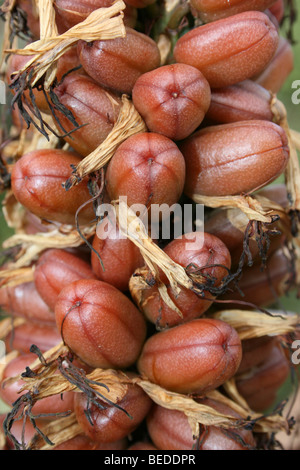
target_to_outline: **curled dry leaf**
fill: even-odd
[[[295,331],[295,327],[299,324],[300,316],[296,313],[287,314],[283,312],[279,314],[271,313],[267,314],[262,312],[257,312],[250,310],[243,310],[235,309],[233,310],[225,310],[214,313],[213,317],[217,319],[222,320],[231,325],[238,333],[241,340],[261,337],[267,335],[283,335],[291,333]]]

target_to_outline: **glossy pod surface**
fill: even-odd
[[[32,345],[36,345],[42,352],[46,352],[53,347],[61,343],[61,336],[56,326],[48,325],[44,325],[40,323],[29,321],[28,321],[16,327],[6,336],[5,341],[6,351],[9,352],[15,350],[23,353],[28,354]]]
[[[182,193],[185,179],[185,162],[182,154],[175,143],[170,139],[160,134],[147,132],[134,135],[130,137],[120,145],[108,165],[106,175],[106,185],[107,191],[111,200],[116,200],[122,197],[127,197],[127,205],[139,204],[147,207],[151,205],[160,204],[167,204],[170,206],[178,201]]]
[[[139,306],[148,319],[160,327],[169,327],[184,323],[200,316],[210,307],[214,297],[205,288],[205,284],[209,285],[209,279],[213,282],[214,286],[219,286],[223,278],[227,275],[231,265],[231,260],[229,252],[223,242],[213,235],[209,234],[205,233],[198,233],[198,237],[193,239],[189,233],[184,236],[176,239],[171,242],[164,248],[164,252],[174,261],[185,268],[191,268],[191,272],[199,271],[202,276],[204,297],[196,294],[187,288],[182,287],[178,295],[174,294],[164,273],[160,272],[160,277],[167,287],[168,293],[170,297],[182,314],[182,317],[164,302],[162,300],[157,286],[146,288],[141,292],[131,292],[136,300],[140,299]]]
[[[252,78],[259,84],[269,91],[275,94],[279,92],[294,68],[294,53],[291,45],[287,39],[283,37],[280,37],[278,46],[274,55],[271,60],[264,69],[259,75]]]
[[[235,374],[241,360],[241,343],[237,333],[232,327],[224,322],[210,319],[197,319],[155,334],[148,339],[145,344],[138,362],[139,372],[149,378],[149,380],[171,391],[182,393],[200,393],[215,389]]]
[[[134,363],[139,355],[146,336],[146,326],[142,315],[131,301],[126,296],[113,286],[98,280],[79,280],[70,284],[61,291],[56,304],[55,311],[57,326],[65,343],[84,362],[92,367],[110,368],[108,367],[120,368],[127,367]]]
[[[213,88],[223,87],[237,83],[260,73],[270,61],[276,50],[278,43],[278,34],[274,25],[264,13],[250,11],[243,13],[195,28],[183,35],[177,42],[174,49],[174,57],[176,62],[184,63],[194,66],[200,70]]]
[[[213,426],[205,426],[203,432],[199,438],[199,442],[193,435],[187,416],[181,411],[167,409],[155,404],[147,417],[147,428],[153,442],[159,450],[248,450],[255,447],[255,441],[252,432],[242,429],[231,429],[227,430]],[[227,406],[209,399],[197,400],[197,401],[214,409],[222,413],[238,418],[240,416]]]
[[[50,324],[55,325],[55,320],[54,311],[48,306],[40,295],[33,281],[14,286],[2,287],[0,290],[0,307],[7,313],[15,317],[23,317],[33,322],[39,322],[43,324]]]
[[[71,165],[77,165],[81,160],[77,155],[71,152],[60,150],[44,149],[46,150],[36,150],[23,155],[14,166],[11,177],[12,190],[17,200],[30,211],[41,218],[66,224],[75,225],[76,221],[75,215],[80,206],[90,200],[90,194],[85,180],[68,192],[63,188],[62,184],[66,182],[72,172]],[[93,210],[92,204],[88,204],[80,213],[78,219],[80,223],[88,223],[93,221],[95,217]]]
[[[186,162],[186,174],[185,193],[191,197],[194,193],[208,196],[224,196],[248,193],[267,185],[279,176],[284,170],[288,162],[289,152],[287,137],[282,127],[267,121],[253,120],[208,127],[197,132],[183,142],[180,147]]]
[[[129,290],[129,281],[131,276],[137,268],[144,265],[144,260],[138,247],[130,240],[120,234],[118,226],[114,232],[114,227],[107,218],[103,222],[98,224],[96,234],[93,240],[93,246],[94,250],[91,254],[91,265],[94,272],[98,279],[111,284],[123,292]]]
[[[273,5],[275,0],[233,0],[229,1],[219,0],[191,0],[191,4],[193,8],[197,11],[200,18],[206,23],[228,17],[242,12],[251,11],[263,11]]]
[[[56,301],[61,290],[70,283],[80,279],[96,279],[96,275],[94,274],[90,265],[85,261],[79,257],[65,250],[51,249],[41,255],[36,265],[34,273],[34,277],[36,288],[43,299],[50,308],[54,311]]]
[[[157,68],[160,64],[160,53],[155,41],[146,35],[131,28],[126,28],[126,34],[125,38],[116,38],[112,40],[98,41],[94,41],[92,44],[81,41],[78,44],[79,57],[83,67],[87,73],[98,83],[103,86],[119,92],[131,94],[134,85],[136,81],[141,74]]]
[[[247,120],[265,120],[272,121],[274,117],[271,108],[272,95],[263,87],[251,80],[246,80],[240,83],[226,87],[215,89],[212,90],[210,106],[206,114],[206,117],[216,124],[222,124]]]
[[[95,404],[89,405],[87,397],[83,393],[76,394],[75,401],[75,411],[77,420],[87,436],[93,440],[99,442],[113,442],[125,437],[135,430],[147,415],[152,405],[152,401],[139,386],[133,384],[129,384],[125,396],[117,402],[118,407],[111,405],[101,402],[99,403],[106,409],[99,409]],[[88,418],[87,413],[90,413],[90,419]]]
[[[236,384],[238,391],[245,399],[252,410],[260,412],[264,411],[273,404],[275,407],[277,392],[280,387],[287,379],[290,373],[291,367],[289,361],[286,357],[280,345],[278,343],[273,345],[273,347],[268,357],[258,366],[240,376],[236,376]]]
[[[209,106],[211,93],[209,85],[202,73],[194,67],[184,64],[173,64],[162,66],[139,77],[134,86],[132,93],[132,97],[134,105],[145,121],[147,126],[150,131],[160,133],[174,140],[180,140],[189,136],[200,125]]]
[[[120,108],[121,101],[119,96],[101,87],[90,77],[77,72],[73,72],[64,79],[65,80],[54,89],[60,101],[73,115],[80,128],[73,132],[69,137],[65,137],[65,141],[69,143],[73,149],[77,151],[80,155],[85,156],[92,152],[96,147],[102,143],[111,131],[117,119]],[[60,121],[66,131],[70,132],[74,130],[74,125],[61,113],[57,113]]]

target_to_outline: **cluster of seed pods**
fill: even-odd
[[[161,255],[182,269],[193,284],[174,286],[163,264],[155,272],[139,245],[108,218],[99,216],[96,205],[126,199],[128,207],[143,206],[147,210],[139,216],[144,223],[151,222],[151,207],[195,205],[195,195],[211,198],[243,196],[258,193],[286,209],[289,203],[285,185],[269,185],[286,171],[290,156],[289,139],[284,128],[275,122],[271,104],[293,67],[293,47],[279,32],[285,4],[280,0],[215,1],[196,0],[175,3],[175,12],[184,11],[172,31],[168,57],[164,60],[159,40],[172,26],[157,33],[163,2],[158,0],[125,0],[124,15],[125,37],[88,41],[80,40],[59,59],[55,85],[52,90],[61,106],[57,107],[55,121],[49,107],[49,97],[42,86],[23,91],[28,109],[32,99],[59,134],[63,128],[64,134],[53,148],[36,148],[17,157],[11,166],[11,193],[25,213],[25,234],[51,236],[51,230],[67,226],[79,230],[94,224],[97,230],[79,246],[48,247],[32,260],[32,280],[0,287],[0,306],[5,315],[18,322],[4,337],[7,354],[16,354],[1,371],[0,400],[13,409],[19,401],[22,376],[28,378],[31,365],[37,358],[63,343],[76,368],[86,374],[98,370],[123,372],[129,384],[122,398],[112,403],[91,397],[79,388],[35,401],[29,413],[37,418],[22,428],[19,420],[7,425],[10,414],[1,417],[6,435],[5,449],[24,448],[31,442],[37,427],[41,429],[62,414],[75,416],[79,431],[73,438],[51,445],[54,450],[245,450],[259,448],[261,440],[249,426],[234,428],[200,423],[198,436],[194,434],[185,409],[171,409],[141,387],[141,380],[158,390],[190,399],[232,419],[242,419],[237,410],[208,395],[213,392],[226,393],[226,384],[234,379],[237,392],[256,415],[276,405],[277,392],[290,375],[291,364],[281,337],[267,334],[243,340],[234,325],[213,316],[221,308],[248,308],[261,313],[283,294],[286,280],[290,278],[290,268],[278,219],[272,225],[274,232],[268,251],[267,270],[261,270],[261,250],[254,235],[248,239],[247,254],[252,263],[241,263],[245,250],[245,234],[250,221],[238,208],[226,207],[221,210],[205,207],[204,229],[195,224],[180,236],[148,236]],[[96,199],[93,183],[100,173],[86,175],[70,188],[66,184],[75,168],[107,141],[118,121],[125,95],[144,122],[144,130],[123,139],[103,167],[101,192]],[[97,9],[111,7],[112,0],[56,0],[54,4],[58,33],[62,35],[85,20]],[[34,2],[15,2],[25,16],[33,42],[39,38],[39,18]],[[7,82],[13,84],[14,74],[28,62],[28,57],[11,53],[7,65]],[[15,107],[12,113],[14,130],[23,134],[24,124]],[[237,271],[239,275],[237,290],[231,283]],[[35,131],[30,126],[25,135],[30,141]],[[70,114],[76,119],[77,129],[69,118]],[[170,226],[175,223],[169,213]]]

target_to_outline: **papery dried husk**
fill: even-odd
[[[123,20],[125,5],[122,0],[117,0],[111,7],[98,9],[94,11],[82,22],[74,26],[63,34],[44,38],[28,45],[23,49],[6,49],[5,52],[21,55],[33,56],[22,69],[17,72],[17,76],[30,69],[34,71],[31,77],[31,86],[34,86],[57,61],[62,57],[65,52],[81,40],[89,42],[101,40],[113,39],[119,37],[125,37],[126,33]],[[53,82],[53,75],[50,73],[45,84],[45,89],[48,90]]]
[[[252,412],[249,408],[245,409],[233,401],[224,396],[219,391],[211,391],[204,396],[224,403],[234,410],[237,411],[241,418],[237,418],[226,414],[221,413],[206,405],[198,403],[191,397],[168,391],[155,384],[143,379],[136,379],[135,383],[141,387],[156,404],[165,408],[183,412],[188,418],[194,436],[199,435],[199,424],[207,426],[215,426],[227,429],[232,428],[242,428],[248,426],[253,426],[253,430],[257,432],[277,432],[280,430],[288,431],[289,425],[286,419],[280,415],[266,416]]]
[[[298,389],[296,395],[292,395],[289,399],[287,403],[286,408],[290,416],[294,418],[295,422],[295,425],[289,434],[283,432],[279,432],[276,436],[276,440],[280,443],[284,450],[300,450],[300,424],[299,426],[300,420],[300,389]]]
[[[270,207],[265,206],[259,201],[257,197],[245,195],[227,196],[206,196],[198,194],[194,194],[191,199],[198,204],[203,204],[208,207],[213,208],[220,208],[224,207],[237,208],[241,210],[248,218],[250,221],[253,220],[264,223],[269,224],[273,223],[274,219],[274,211],[276,214],[276,205],[278,208],[278,205],[272,202],[272,206]],[[279,210],[282,210],[281,206]]]
[[[232,310],[224,310],[214,313],[213,317],[229,324],[237,331],[241,340],[261,337],[267,335],[272,335],[276,336],[280,335],[284,335],[295,332],[295,328],[299,325],[300,318],[298,313],[287,313],[281,312],[276,314],[252,311],[253,310],[244,310],[234,309]]]
[[[300,150],[300,133],[297,131],[293,129],[290,129],[290,133],[292,141],[293,141],[294,145],[299,152]]]
[[[116,122],[112,130],[106,138],[92,153],[87,156],[78,164],[65,184],[65,188],[68,190],[81,181],[85,176],[98,171],[106,165],[112,157],[120,144],[131,136],[142,132],[146,132],[147,128],[143,120],[135,108],[131,100],[126,95],[122,95],[122,105]]]
[[[81,237],[83,236],[87,239],[95,235],[96,228],[95,224],[90,226],[83,227],[80,234],[74,227],[66,226],[60,226],[48,232],[32,234],[20,233],[16,233],[3,242],[3,248],[7,249],[15,247],[19,247],[20,249],[18,254],[12,262],[8,266],[9,271],[30,266],[33,262],[37,260],[40,254],[47,249],[54,248],[60,249],[71,248],[76,248],[84,244],[85,240]]]
[[[160,34],[157,43],[157,45],[160,52],[161,60],[161,65],[165,65],[170,54],[171,53],[172,45],[170,38],[165,34]]]
[[[34,265],[33,267],[14,269],[5,269],[0,271],[0,288],[7,287],[14,287],[21,284],[34,281]]]
[[[55,447],[83,433],[81,426],[78,424],[75,413],[72,413],[68,416],[59,418],[42,427],[42,431],[53,444],[47,443],[40,434],[36,434],[32,440],[27,444],[27,449],[32,450],[55,450]]]

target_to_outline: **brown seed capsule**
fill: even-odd
[[[224,322],[211,319],[197,319],[155,334],[146,341],[137,364],[139,372],[147,377],[151,381],[168,390],[181,393],[203,393],[218,387],[235,374],[240,363],[242,353],[241,344],[238,334],[231,326]]]
[[[232,308],[236,308],[238,304],[240,309],[245,306],[239,304],[239,300],[243,302],[247,308],[246,302],[259,307],[266,307],[276,302],[280,296],[284,296],[289,286],[289,281],[293,275],[292,266],[281,248],[270,255],[267,260],[266,268],[263,271],[260,264],[255,264],[250,267],[243,268],[243,274],[238,284],[240,292],[235,291],[224,294],[219,298],[226,300],[232,300]],[[227,303],[227,309],[231,307]]]
[[[99,442],[113,442],[125,437],[134,431],[144,419],[147,415],[151,407],[153,402],[139,386],[134,384],[129,384],[127,391],[124,397],[116,403],[118,407],[99,401],[99,406],[90,403],[86,395],[82,393],[76,394],[75,401],[75,411],[77,420],[87,436],[93,440]],[[101,405],[104,409],[100,409]]]
[[[32,345],[37,346],[41,352],[45,352],[62,342],[61,336],[56,326],[48,325],[44,325],[40,323],[29,321],[25,321],[27,322],[14,328],[4,339],[7,353],[16,350],[23,353],[28,354]]]
[[[268,8],[273,4],[275,0],[235,0],[231,1],[217,0],[191,0],[191,6],[197,11],[198,15],[204,23],[206,23],[214,21],[234,15],[240,13],[250,11],[263,11]]]
[[[125,38],[116,38],[112,40],[96,41],[90,44],[80,40],[78,44],[79,57],[83,67],[89,76],[102,86],[124,93],[131,94],[134,84],[140,75],[156,68],[160,65],[160,53],[155,41],[146,35],[131,28],[126,28],[126,34]]]
[[[91,254],[91,262],[92,268],[97,278],[114,286],[123,292],[129,290],[129,282],[130,278],[136,269],[144,265],[144,260],[138,247],[124,235],[122,237],[117,226],[115,231],[108,217],[103,222],[98,224],[96,234],[93,240],[93,245],[94,250]],[[96,251],[99,256],[94,252]]]
[[[193,435],[187,416],[181,411],[167,409],[155,404],[147,417],[147,428],[151,438],[156,446],[160,450],[248,450],[255,447],[255,441],[252,432],[244,429],[224,429],[214,426],[204,426],[203,431],[199,437]],[[227,406],[218,402],[208,399],[198,400],[196,401],[208,406],[219,412],[238,418],[240,416]]]
[[[165,274],[161,271],[160,276],[161,281],[165,283],[169,296],[181,313],[182,317],[162,300],[159,291],[158,286],[143,288],[136,291],[134,282],[130,284],[131,290],[131,294],[147,318],[149,320],[160,328],[171,327],[191,320],[200,317],[211,305],[214,297],[209,291],[210,284],[217,288],[227,275],[231,265],[231,260],[229,252],[223,242],[213,235],[201,232],[197,232],[193,239],[193,234],[187,234],[170,242],[164,249],[164,252],[174,261],[181,266],[192,272],[198,271],[203,283],[203,296],[199,295],[184,287],[180,287],[179,295],[174,293]]]
[[[256,82],[272,93],[277,94],[280,90],[294,68],[294,54],[293,49],[289,41],[285,37],[280,37],[278,46],[274,55],[272,59],[264,69],[258,76],[256,74],[253,78]]]
[[[170,139],[160,134],[147,132],[143,132],[130,137],[120,145],[108,165],[106,175],[106,185],[107,191],[111,200],[116,200],[122,197],[127,197],[127,205],[139,204],[145,206],[167,204],[169,207],[178,202],[183,190],[185,175],[185,164],[183,156],[175,143]]]
[[[131,451],[134,450],[141,450],[154,451],[159,450],[151,444],[152,443],[141,441],[139,441],[127,448],[129,449],[126,449]]]
[[[121,100],[119,96],[99,86],[92,78],[77,72],[73,72],[64,79],[54,90],[61,104],[71,111],[79,126],[83,126],[64,139],[75,150],[82,156],[86,156],[101,144],[112,130],[118,116],[121,104]],[[66,132],[70,132],[74,130],[74,126],[66,116],[61,113],[57,113],[60,121]]]
[[[84,451],[89,450],[87,451],[94,450],[126,450],[127,446],[127,439],[122,439],[114,442],[106,443],[102,443],[96,442],[92,440],[85,435],[81,434],[58,445],[51,448],[56,451],[70,451],[79,450]]]
[[[197,132],[187,139],[179,146],[185,158],[187,171],[186,176],[185,193],[191,197],[195,194],[210,196],[223,196],[240,194],[252,192],[268,184],[278,177],[284,170],[287,164],[289,156],[289,150],[287,137],[283,129],[276,124],[268,121],[253,120],[208,127]]]
[[[236,385],[239,392],[245,399],[252,410],[259,412],[261,412],[265,410],[273,404],[276,405],[275,401],[277,392],[280,387],[288,378],[290,371],[290,364],[278,342],[273,347],[268,357],[261,365],[256,367],[240,376],[236,376]]]
[[[246,80],[240,83],[226,87],[216,89],[212,89],[210,106],[206,114],[206,117],[216,124],[223,124],[248,120],[265,120],[272,121],[274,116],[271,110],[271,105],[272,95],[263,87],[251,80]]]
[[[268,8],[272,15],[275,16],[275,17],[279,24],[280,24],[283,19],[284,15],[284,8],[285,10],[284,0],[276,0],[275,3],[274,3]]]
[[[36,150],[22,156],[13,167],[11,178],[12,190],[17,200],[26,208],[40,218],[65,224],[76,225],[76,220],[75,216],[78,209],[91,198],[87,185],[87,180],[85,180],[68,192],[62,186],[66,181],[70,175],[72,170],[71,165],[75,165],[79,163],[80,159],[76,154],[66,151],[54,149],[47,149],[43,150]],[[92,204],[87,204],[79,214],[79,223],[90,223],[95,217]]]
[[[270,336],[264,336],[262,337],[253,338],[242,341],[242,359],[238,370],[236,375],[239,375],[259,365],[263,362],[269,357],[274,346],[274,344],[277,344],[277,338]]]
[[[233,268],[237,268],[242,256],[245,256],[245,263],[252,262],[256,262],[260,263],[262,259],[259,249],[259,244],[254,235],[250,237],[246,243],[247,231],[250,223],[248,217],[240,209],[234,208],[222,208],[214,211],[209,215],[205,221],[205,228],[206,232],[210,233],[221,239],[230,252]],[[280,247],[283,241],[283,238],[280,232],[270,235],[270,244],[267,250],[268,256]],[[276,222],[275,222],[269,226],[270,230],[276,230],[277,228]],[[245,242],[249,252],[245,255]]]
[[[34,273],[34,279],[36,287],[39,293],[48,306],[54,311],[56,301],[61,290],[70,283],[80,279],[96,279],[96,275],[94,274],[90,265],[78,256],[75,255],[65,250],[51,249],[42,254],[36,265]]]
[[[146,325],[142,315],[131,301],[126,296],[113,286],[98,280],[79,280],[70,284],[61,291],[56,304],[55,311],[57,326],[66,345],[83,361],[92,367],[111,368],[122,368],[127,367],[134,363],[139,355],[146,336]]]
[[[5,384],[5,380],[10,377],[14,377],[24,372],[37,358],[35,354],[24,354],[18,356],[7,364],[3,372],[0,390],[0,396],[5,403],[12,405],[21,395],[19,392],[21,388],[25,385],[24,381],[20,379],[10,384]],[[66,393],[50,396],[37,401],[32,408],[34,414],[39,414],[62,413],[70,411],[74,411],[74,392],[66,392]],[[22,393],[22,394],[26,394],[26,388]]]
[[[15,317],[23,317],[30,321],[45,324],[55,325],[55,321],[54,310],[48,306],[40,295],[34,283],[35,282],[30,282],[11,287],[2,287],[0,290],[0,305],[3,310]]]
[[[162,66],[139,77],[134,86],[132,93],[132,97],[134,105],[143,118],[149,130],[153,132],[157,132],[166,136],[174,140],[180,140],[187,137],[196,130],[202,121],[209,106],[211,93],[208,82],[199,70],[186,64],[173,64]]]
[[[176,62],[184,63],[194,66],[200,70],[213,88],[228,86],[250,78],[263,70],[270,61],[276,50],[278,43],[278,34],[274,25],[264,13],[248,11],[195,28],[183,35],[177,42],[174,49],[174,57]]]

